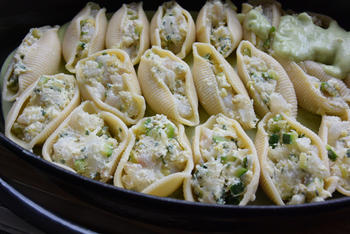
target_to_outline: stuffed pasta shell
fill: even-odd
[[[289,113],[292,117],[296,117],[297,113],[297,101],[293,85],[283,67],[273,58],[269,55],[257,49],[249,41],[242,41],[237,50],[237,64],[238,72],[250,95],[253,98],[255,110],[261,118],[270,111],[274,113],[281,112]]]
[[[139,3],[123,4],[121,8],[113,15],[108,24],[106,35],[106,48],[110,49],[112,48],[121,49],[128,53],[131,60],[134,65],[138,64],[143,53],[148,49],[150,44],[149,33],[149,23],[144,11],[142,7],[142,2]]]
[[[145,101],[141,94],[141,92],[137,78],[136,73],[127,53],[118,49],[111,49],[107,50],[101,51],[79,61],[76,67],[76,75],[83,97],[88,100],[92,100],[100,109],[111,112],[123,120],[127,125],[134,124],[144,116],[146,106]]]
[[[303,126],[294,119],[289,117],[285,113],[277,114],[268,113],[258,125],[258,129],[255,141],[256,148],[259,158],[261,170],[261,184],[266,193],[274,203],[279,205],[292,204],[298,204],[322,201],[331,196],[337,182],[336,178],[330,176],[328,165],[328,160],[325,146],[317,135],[310,130]]]
[[[189,177],[193,167],[193,162],[191,148],[188,140],[185,134],[183,125],[174,123],[167,119],[166,115],[156,115],[151,117],[147,117],[141,120],[130,129],[130,137],[128,145],[122,157],[115,174],[114,179],[114,185],[131,190],[148,194],[160,196],[167,196],[171,194],[182,185],[184,178]]]
[[[350,89],[340,80],[329,75],[323,70],[321,65],[318,63],[310,61],[306,61],[298,63],[281,58],[278,59],[285,69],[294,85],[298,100],[300,106],[309,111],[316,114],[325,115],[325,114],[342,116],[346,114],[349,108],[350,98]]]
[[[199,124],[198,104],[198,100],[190,68],[187,64],[168,50],[164,50],[159,47],[152,47],[151,49],[147,50],[141,59],[138,69],[138,76],[141,88],[146,101],[153,110],[158,113],[164,114],[173,119],[185,125],[192,126]]]
[[[210,0],[203,6],[198,15],[196,22],[196,30],[197,40],[200,42],[209,43],[215,47],[217,51],[221,54],[226,58],[235,50],[242,38],[242,28],[240,22],[238,21],[236,12],[237,8],[228,0],[224,3],[220,0]]]
[[[193,152],[196,165],[192,174],[192,177],[185,180],[185,200],[204,202],[209,203],[243,205],[255,200],[255,193],[258,186],[260,170],[257,154],[253,143],[241,127],[238,122],[221,114],[209,117],[206,123],[196,127],[193,142]]]
[[[193,64],[192,71],[195,84],[199,98],[201,104],[207,112],[211,115],[222,113],[231,118],[236,119],[245,129],[254,128],[257,121],[252,103],[242,82],[232,67],[216,49],[212,45],[205,43],[193,43]]]
[[[150,28],[150,36],[152,45],[160,46],[162,49],[166,49],[171,51],[177,56],[183,60],[190,51],[192,45],[195,40],[195,25],[192,17],[189,12],[184,9],[178,4],[174,1],[170,1],[164,3],[160,6],[153,17],[151,21]]]
[[[247,3],[242,3],[242,17],[243,39],[249,41],[256,47],[263,51],[267,51],[271,48],[275,32],[278,28],[282,11],[280,3],[274,0],[259,0],[257,1],[250,1],[251,4]]]
[[[75,74],[75,67],[79,60],[84,58],[100,50],[104,49],[105,41],[105,35],[107,27],[107,19],[105,15],[106,8],[101,9],[99,5],[90,1],[72,20],[69,25],[64,35],[62,47],[63,51],[63,55],[66,62],[65,66],[68,71]]]
[[[22,42],[16,50],[11,61],[3,78],[3,87],[2,96],[5,101],[14,101],[19,95],[23,93],[26,88],[32,84],[42,75],[50,75],[58,72],[61,58],[61,44],[57,34],[58,26],[55,27],[46,26],[38,28],[32,28],[25,37]]]
[[[8,114],[5,125],[5,135],[12,140],[21,146],[29,150],[30,150],[36,145],[43,143],[46,139],[79,103],[80,101],[79,90],[73,75],[60,74],[52,75],[42,75],[37,81],[27,88],[25,92],[20,96],[17,99]]]
[[[128,137],[128,130],[125,124],[117,117],[111,113],[99,110],[92,101],[85,101],[72,112],[67,118],[46,141],[43,147],[42,152],[44,159],[64,168],[71,171],[95,180],[106,182],[112,179],[121,154],[127,145]]]
[[[339,178],[337,187],[337,191],[347,196],[350,196],[350,119],[344,120],[338,117],[334,116],[323,116],[320,128],[319,135],[322,140],[326,146],[327,151],[329,160],[330,171],[331,175],[335,176]]]

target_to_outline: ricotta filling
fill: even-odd
[[[163,115],[156,115],[156,116],[145,118],[142,123],[134,131],[136,139],[128,160],[124,167],[124,172],[122,179],[125,188],[141,192],[150,185],[162,179],[167,176],[184,170],[188,159],[183,148],[179,142],[177,137],[178,131],[176,126]]]
[[[25,65],[24,60],[28,52],[33,46],[42,36],[46,31],[50,29],[50,27],[44,27],[40,28],[32,28],[30,31],[23,40],[21,44],[16,51],[13,58],[13,65],[8,69],[12,70],[10,75],[8,78],[7,83],[7,87],[10,91],[15,93],[19,91],[19,86],[18,82],[19,76],[31,70]]]
[[[319,151],[310,138],[292,127],[281,115],[278,114],[268,120],[266,128],[268,136],[269,145],[267,159],[267,169],[272,180],[283,201],[289,204],[301,204],[307,202],[311,202],[322,201],[331,195],[328,191],[324,189],[324,180],[327,176],[327,169],[319,157]]]
[[[78,61],[88,56],[89,54],[89,50],[91,41],[95,34],[96,30],[96,21],[95,19],[100,9],[98,5],[96,4],[91,4],[91,10],[89,15],[85,17],[79,22],[80,28],[80,36],[79,41],[77,44],[75,56],[72,65],[74,68]]]
[[[103,102],[119,110],[120,112],[125,113],[131,118],[133,118],[137,116],[139,112],[137,104],[132,95],[125,80],[129,79],[132,74],[126,63],[121,61],[116,54],[103,53],[91,59],[82,64],[82,76],[86,85],[88,86],[91,93]]]
[[[25,142],[29,142],[43,131],[48,125],[52,121],[56,118],[71,101],[75,92],[75,80],[69,76],[60,76],[59,78],[52,76],[42,76],[26,102],[23,109],[19,114],[11,129],[12,133],[17,137]]]
[[[234,118],[241,122],[248,123],[254,127],[257,121],[252,103],[249,99],[242,95],[235,92],[229,82],[223,69],[221,64],[213,58],[210,54],[203,55],[207,60],[216,78],[216,82],[220,97],[222,98],[225,107],[229,117]]]
[[[97,180],[113,178],[110,174],[110,167],[109,163],[111,162],[113,152],[118,146],[118,136],[113,136],[110,131],[108,126],[99,114],[90,114],[82,110],[72,117],[70,123],[65,128],[61,130],[56,141],[53,145],[52,160],[55,162],[62,164],[71,168],[81,175]]]
[[[168,57],[162,57],[155,53],[151,51],[145,56],[150,60],[152,64],[151,72],[152,76],[156,78],[162,82],[166,85],[173,96],[179,113],[183,117],[189,117],[192,115],[193,111],[192,107],[187,96],[186,83],[186,76],[188,71],[186,66],[179,62],[173,60]]]
[[[139,19],[138,12],[138,5],[134,3],[127,5],[127,15],[121,28],[122,30],[122,38],[121,42],[116,45],[115,47],[123,50],[128,53],[129,56],[131,60],[135,59],[137,57],[140,45],[140,39],[141,33],[143,29],[142,21]]]
[[[330,166],[331,174],[339,177],[340,179],[338,183],[342,187],[347,190],[350,190],[350,121],[342,121],[339,117],[334,117],[330,123],[329,121],[328,136],[328,147],[327,147]]]
[[[163,6],[164,11],[159,28],[159,32],[161,41],[161,47],[168,50],[172,51],[175,55],[182,51],[181,50],[186,37],[188,29],[189,31],[187,19],[183,13],[183,9],[179,5],[174,2],[165,2]]]
[[[202,163],[196,165],[194,173],[191,182],[193,192],[198,202],[225,204],[233,204],[238,205],[243,197],[247,186],[251,180],[253,175],[252,156],[248,149],[244,148],[244,144],[239,138],[235,129],[231,126],[229,122],[222,117],[218,117],[215,124],[210,128],[206,127],[202,129],[202,133],[200,139],[200,150],[202,157]]]
[[[210,27],[210,43],[215,46],[219,53],[226,57],[232,52],[233,48],[232,46],[233,42],[232,36],[228,28],[227,18],[227,14],[225,14],[225,8],[230,7],[226,4],[224,4],[219,0],[208,3],[208,16],[207,20]]]

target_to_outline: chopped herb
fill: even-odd
[[[79,44],[79,46],[83,51],[85,49],[86,45],[86,43],[82,42]]]
[[[171,36],[170,35],[166,35],[166,40],[169,41],[171,40]]]
[[[166,164],[166,162],[164,158],[164,155],[161,155],[160,158],[163,164]]]
[[[328,152],[328,158],[333,161],[337,161],[336,160],[338,156],[334,150],[333,150],[331,146],[327,145],[326,148]]]
[[[122,129],[120,128],[118,128],[119,132],[122,132]]]
[[[283,133],[282,138],[283,145],[284,144],[292,144],[293,140],[293,136],[291,134]]]
[[[107,53],[105,52],[103,52],[102,55],[107,55]]]
[[[320,90],[324,93],[328,95],[333,97],[338,95],[338,92],[335,87],[331,86],[328,82],[321,82]]]
[[[89,130],[85,130],[85,135],[89,135]]]
[[[243,162],[243,166],[244,168],[248,168],[248,158],[246,157],[244,158],[242,164]]]
[[[245,174],[248,170],[247,168],[243,168],[241,167],[237,169],[235,175],[235,176],[240,177]]]
[[[244,190],[244,185],[241,181],[235,184],[231,185],[230,190],[230,192],[234,195],[240,195]]]
[[[227,129],[226,125],[222,125],[222,129],[224,130],[228,130]]]
[[[222,136],[213,136],[212,139],[214,143],[222,142],[227,141],[228,141],[228,139]]]
[[[87,149],[86,148],[85,146],[79,151],[83,152]]]
[[[101,129],[95,134],[100,137],[103,135],[103,130]]]
[[[81,159],[78,159],[74,161],[74,169],[80,174],[84,173],[88,165],[85,159],[85,158]]]
[[[347,149],[346,154],[347,157],[350,157],[350,149]]]
[[[65,164],[67,162],[63,159],[61,159],[58,161],[62,164]]]
[[[227,155],[229,156],[222,156],[220,159],[220,160],[222,164],[226,164],[228,162],[233,162],[237,159],[236,157],[232,155]]]
[[[262,76],[264,79],[265,80],[269,80],[274,78],[270,76],[271,75],[266,72],[264,72],[263,71]]]
[[[20,58],[23,59],[25,58],[25,55],[21,55]]]
[[[46,114],[45,110],[42,109],[41,112],[44,117]]]
[[[277,144],[279,141],[279,136],[280,138],[279,134],[272,134],[269,139],[269,146],[270,146],[274,149],[277,145]]]
[[[167,145],[166,148],[168,152],[172,152],[174,147],[173,145]]]
[[[106,157],[108,158],[109,157],[112,155],[114,149],[113,145],[109,143],[109,145],[107,142],[104,146],[104,148],[101,153]]]
[[[272,33],[276,31],[276,29],[273,25],[270,29],[269,33]]]
[[[175,131],[174,127],[170,124],[166,124],[166,133],[168,138],[174,138],[175,134]]]

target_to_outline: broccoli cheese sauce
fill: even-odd
[[[34,28],[30,30],[30,31],[23,40],[19,47],[17,49],[13,57],[13,65],[8,69],[12,69],[12,71],[9,77],[8,76],[7,87],[8,89],[13,92],[17,92],[19,88],[19,86],[18,79],[20,75],[25,73],[29,71],[23,60],[24,60],[26,55],[28,52],[42,36],[47,30],[51,29],[51,27],[43,27],[39,28]]]
[[[35,137],[41,133],[48,125],[52,121],[61,114],[62,110],[70,103],[74,96],[76,87],[75,81],[72,76],[41,76],[23,108],[13,125],[11,131],[16,137],[28,143]]]
[[[81,73],[79,73],[84,82],[88,87],[89,91],[97,98],[103,102],[113,107],[117,108],[120,112],[125,113],[131,118],[136,117],[139,113],[138,105],[134,99],[132,94],[125,80],[129,78],[133,74],[126,62],[121,60],[117,55],[117,54],[105,52],[97,56],[94,56],[90,59],[86,60],[81,63]]]
[[[238,205],[242,199],[248,185],[252,179],[253,173],[252,153],[242,141],[228,119],[219,114],[212,126],[205,126],[201,129],[201,133],[199,141],[199,146],[201,157],[201,162],[196,165],[191,182],[193,193],[197,201],[209,203],[228,204],[234,204]]]
[[[216,80],[217,87],[219,92],[219,94],[222,99],[229,117],[234,118],[245,123],[248,123],[254,126],[257,121],[254,111],[252,107],[248,98],[241,94],[237,94],[233,89],[231,84],[230,84],[221,64],[215,57],[208,53],[203,56],[208,62],[215,76]]]
[[[186,80],[185,80],[187,72],[187,67],[180,62],[175,61],[168,57],[162,57],[152,51],[154,50],[148,50],[145,55],[147,59],[151,62],[152,66],[151,71],[152,76],[158,78],[156,79],[162,82],[166,85],[176,101],[176,107],[178,111],[182,117],[190,117],[194,111],[192,108],[186,93],[186,88],[185,84]]]
[[[156,115],[156,116],[144,118],[132,130],[135,135],[135,141],[127,161],[123,168],[123,172],[121,179],[122,183],[125,188],[141,192],[150,185],[172,174],[184,171],[187,163],[189,159],[187,155],[188,153],[181,145],[178,138],[178,128],[163,115]]]
[[[122,38],[121,42],[113,46],[113,48],[116,48],[121,49],[128,53],[129,56],[132,61],[137,57],[139,48],[140,46],[140,38],[143,27],[141,19],[139,18],[138,11],[138,5],[134,3],[126,5],[126,7],[127,15],[125,21],[124,19],[123,24],[121,27]]]
[[[72,116],[68,125],[61,129],[55,141],[52,146],[52,161],[69,167],[80,174],[93,179],[106,181],[111,178],[109,164],[113,157],[111,157],[113,153],[118,146],[120,141],[120,135],[114,136],[112,135],[108,125],[100,115],[101,114],[91,114],[81,109]],[[119,127],[119,134],[121,134],[122,129]]]
[[[337,184],[346,190],[350,190],[350,121],[343,121],[338,117],[334,117],[332,116],[328,122],[328,132],[327,136],[328,142],[327,150],[328,152],[328,156],[330,160],[330,166],[331,174],[336,176],[340,178]]]
[[[207,23],[211,25],[210,36],[210,43],[215,46],[215,47],[219,53],[226,57],[232,52],[233,48],[232,43],[233,45],[233,40],[231,32],[229,31],[227,19],[227,14],[224,14],[226,7],[230,7],[229,5],[225,4],[220,1],[212,1],[207,3],[209,4],[207,9],[208,13]]]
[[[278,114],[267,120],[266,130],[268,138],[267,170],[282,200],[287,204],[299,204],[307,202],[311,202],[322,201],[331,195],[328,191],[324,189],[324,181],[328,175],[327,168],[319,157],[319,151],[317,147],[308,136],[294,128],[284,119],[282,115]]]
[[[177,3],[170,1],[172,2],[167,2],[163,4],[164,10],[159,30],[161,42],[161,47],[168,50],[172,51],[174,54],[178,54],[180,52],[186,38],[187,32],[189,30],[187,20],[183,14],[183,10]]]

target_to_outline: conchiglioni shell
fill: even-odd
[[[260,184],[263,189],[268,196],[275,204],[280,205],[285,205],[285,204],[271,178],[268,168],[268,156],[269,142],[268,135],[265,129],[268,120],[275,115],[269,112],[259,123],[257,133],[255,139],[255,145],[256,149],[259,159],[261,171]],[[283,117],[293,129],[295,129],[299,132],[304,134],[311,139],[312,143],[317,147],[318,151],[318,156],[321,160],[329,173],[329,164],[326,150],[325,146],[319,137],[313,132],[307,128],[303,126],[294,119],[289,117],[285,113],[280,113]],[[334,191],[334,186],[337,182],[336,178],[328,175],[324,180],[325,184],[324,188],[331,193]]]
[[[31,96],[31,95],[35,93],[35,89],[40,79],[39,79],[25,90],[25,92],[20,95],[17,100],[11,108],[6,119],[5,124],[5,135],[13,141],[21,146],[26,149],[31,150],[36,145],[43,143],[46,139],[57,127],[69,114],[75,107],[79,105],[80,101],[80,97],[78,85],[76,83],[74,76],[61,73],[56,75],[48,76],[45,75],[45,77],[63,79],[63,76],[73,80],[75,85],[74,94],[68,105],[61,111],[60,115],[53,119],[49,122],[41,133],[36,136],[29,142],[27,142],[19,138],[12,132],[12,128],[19,115],[20,115],[28,102]]]
[[[278,28],[282,11],[281,8],[281,4],[278,2],[274,0],[259,0],[255,1],[250,1],[248,5],[248,3],[243,3],[242,6],[242,13],[246,14],[251,10],[256,8],[257,7],[261,7],[263,16],[265,16],[272,26],[276,29]],[[264,39],[258,37],[255,33],[250,30],[248,30],[243,26],[243,39],[246,40],[250,41],[253,45],[260,49],[267,49],[269,48],[264,48],[264,44],[265,40],[262,40]],[[243,25],[245,24],[246,19],[245,17],[243,21]]]
[[[225,59],[212,45],[205,43],[193,43],[193,62],[192,73],[198,96],[201,104],[207,112],[211,115],[222,113],[231,118],[234,118],[239,121],[242,126],[247,129],[254,128],[257,120],[254,112],[253,105],[245,88],[242,82],[235,71]],[[246,120],[241,119],[240,116],[232,116],[224,103],[223,99],[220,95],[218,86],[213,69],[207,60],[203,56],[207,54],[218,64],[225,74],[227,80],[231,87],[233,92],[233,96],[241,95],[248,100],[246,102],[250,112],[250,119]]]
[[[155,112],[167,115],[168,117],[188,126],[194,126],[199,124],[198,99],[192,76],[191,71],[188,65],[178,57],[168,50],[164,50],[159,47],[152,47],[151,49],[147,50],[141,59],[138,69],[138,75],[139,81],[142,91],[147,103]],[[151,70],[154,65],[151,60],[147,58],[149,53],[153,53],[161,57],[166,57],[172,60],[182,64],[185,68],[186,72],[184,83],[185,83],[185,93],[189,103],[192,109],[192,115],[189,117],[182,117],[177,108],[176,102],[174,97],[168,87],[162,79],[152,76]]]
[[[334,131],[333,127],[334,128],[338,126],[339,132],[341,132],[341,130],[346,130],[342,128],[346,125],[350,128],[350,122],[349,115],[347,119],[343,120],[342,121],[339,117],[333,116],[328,116],[324,115],[323,117],[322,115],[322,120],[319,131],[319,136],[325,145],[329,145],[333,147],[335,146],[334,143],[338,140],[339,136],[334,136]],[[339,183],[341,181],[345,181],[344,183],[350,183],[345,180],[349,180],[349,176],[346,178],[340,177],[333,172],[332,167],[338,160],[335,162],[329,161],[330,169],[330,171],[333,176],[337,176],[339,179],[336,189],[337,191],[346,196],[350,196],[350,189],[347,189]],[[350,110],[348,110],[348,112],[350,115]]]
[[[26,88],[32,84],[42,75],[49,75],[54,74],[58,72],[61,59],[61,44],[57,33],[59,26],[54,27],[44,26],[45,27],[31,29],[29,33],[27,34],[19,48],[23,46],[24,41],[29,38],[33,30],[44,31],[42,36],[28,48],[25,53],[25,56],[22,61],[28,70],[18,76],[18,91],[15,93],[7,88],[8,80],[13,72],[15,63],[14,57],[18,56],[18,48],[11,61],[3,78],[3,87],[2,96],[4,100],[9,101],[14,101],[19,95],[23,93]]]
[[[221,117],[228,121],[232,127],[236,130],[237,136],[245,147],[245,148],[249,150],[248,154],[252,155],[253,171],[253,175],[249,183],[246,188],[245,194],[239,204],[240,206],[245,205],[250,201],[255,201],[255,193],[257,189],[259,181],[260,172],[260,168],[257,154],[254,145],[252,141],[242,128],[238,122],[225,116],[221,114],[217,114],[210,117],[204,124],[200,125],[195,128],[195,134],[192,143],[192,147],[195,166],[196,165],[206,161],[201,155],[200,146],[200,141],[202,132],[204,128],[209,128],[210,130],[215,123],[218,117]],[[185,199],[191,201],[195,201],[195,199],[192,190],[191,181],[191,177],[185,179],[184,184],[184,193]]]
[[[79,61],[76,67],[76,76],[83,98],[89,100],[93,101],[97,106],[99,108],[105,111],[108,111],[114,114],[123,120],[127,125],[134,124],[140,119],[143,118],[145,112],[146,106],[144,98],[143,98],[134,67],[129,58],[128,54],[122,50],[118,49],[110,49],[108,50],[103,50],[91,55],[88,57]],[[138,110],[138,114],[133,118],[128,116],[127,110],[123,112],[118,109],[117,108],[106,103],[100,99],[91,87],[87,84],[83,74],[83,65],[85,65],[87,61],[95,61],[97,57],[102,55],[107,54],[112,55],[118,58],[122,63],[126,64],[127,69],[122,76],[126,87],[126,91],[130,92],[133,101],[136,105]]]
[[[185,132],[184,125],[176,123],[175,137],[185,152],[187,159],[186,165],[184,170],[180,172],[173,173],[158,180],[154,182],[145,188],[140,192],[147,194],[158,196],[165,197],[171,194],[177,190],[181,185],[185,178],[191,177],[191,172],[193,168],[193,161],[191,147],[186,135]],[[114,185],[125,189],[122,178],[124,172],[124,168],[129,159],[131,151],[134,146],[138,127],[143,124],[144,120],[145,119],[141,119],[136,125],[129,129],[129,138],[127,147],[124,152],[119,163],[114,176]]]
[[[278,78],[275,92],[280,94],[289,105],[290,103],[289,115],[296,118],[297,112],[297,98],[294,89],[293,84],[290,80],[286,72],[283,68],[274,58],[267,54],[254,47],[250,42],[246,41],[242,41],[239,46],[237,50],[237,65],[238,73],[246,87],[251,97],[253,98],[255,110],[258,115],[262,117],[270,111],[271,111],[275,112],[281,110],[279,111],[284,111],[286,106],[279,106],[284,104],[280,103],[272,103],[269,111],[267,106],[263,101],[253,86],[249,85],[251,79],[246,65],[244,59],[243,50],[247,48],[251,51],[251,57],[255,57],[259,59],[264,61],[270,68],[274,70]]]
[[[110,49],[113,48],[122,49],[127,52],[129,50],[126,48],[121,48],[120,44],[123,40],[124,35],[123,31],[128,29],[123,28],[128,20],[127,16],[127,12],[129,5],[123,4],[123,6],[117,11],[113,15],[108,24],[106,35],[106,48]],[[138,64],[143,53],[148,49],[150,45],[149,30],[149,23],[145,13],[142,7],[142,2],[132,5],[137,9],[137,13],[140,21],[142,25],[142,31],[140,35],[138,51],[136,57],[132,57],[131,60],[134,65]]]
[[[229,30],[232,42],[232,46],[228,52],[222,55],[226,58],[235,50],[242,38],[242,28],[240,23],[237,18],[236,8],[230,0],[226,0],[226,3],[222,4],[221,0],[216,0],[214,1],[207,1],[200,11],[197,17],[196,22],[196,34],[198,42],[211,43],[210,36],[213,29],[212,23],[212,19],[214,16],[223,15],[226,19],[227,29]],[[216,7],[216,9],[213,8]]]
[[[180,51],[175,55],[182,59],[186,57],[186,55],[190,52],[192,45],[195,40],[196,35],[195,26],[193,19],[190,13],[186,10],[182,8],[179,4],[175,2],[171,2],[177,7],[181,8],[182,13],[185,18],[186,18],[187,22],[187,31],[186,36]],[[151,21],[150,26],[150,33],[151,45],[154,46],[161,46],[160,30],[161,22],[164,13],[166,9],[165,8],[166,4],[169,4],[170,2],[166,2],[159,6]]]
[[[99,117],[103,119],[106,124],[111,132],[113,136],[118,136],[119,139],[117,148],[115,149],[110,157],[110,162],[106,166],[108,175],[112,177],[114,173],[118,163],[121,155],[127,145],[129,137],[129,131],[126,125],[119,118],[112,114],[101,110],[96,107],[93,102],[89,101],[85,101],[73,110],[70,114],[50,136],[46,141],[43,146],[42,153],[44,159],[70,171],[77,173],[73,168],[69,167],[58,162],[54,162],[52,158],[53,150],[53,146],[56,142],[59,137],[59,134],[68,126],[74,129],[76,125],[74,121],[74,117],[80,112],[86,112],[90,114],[99,114]],[[103,177],[99,180],[102,182],[106,182],[111,178],[105,178]]]
[[[70,73],[75,73],[75,66],[77,61],[75,61],[76,55],[76,50],[79,44],[80,40],[81,32],[80,25],[80,21],[83,20],[89,16],[92,10],[92,6],[97,7],[95,3],[89,2],[72,20],[69,25],[64,35],[62,46],[63,54],[64,58],[66,62],[66,68]],[[107,27],[107,19],[105,13],[106,9],[102,7],[98,12],[95,18],[95,31],[89,43],[88,51],[88,55],[98,51],[104,49],[105,39],[105,35]]]
[[[303,62],[299,65],[295,62],[286,60],[282,58],[278,58],[278,60],[285,69],[294,85],[295,90],[300,106],[309,111],[316,114],[325,115],[325,114],[342,116],[342,115],[346,114],[346,110],[350,107],[346,103],[339,99],[341,102],[337,101],[333,101],[321,94],[320,90],[315,87],[309,79],[313,76],[322,82],[328,81],[332,78],[329,76],[321,69],[319,64],[312,62]],[[343,98],[349,102],[349,89],[343,84],[341,80],[334,79],[338,84],[340,88],[340,94]],[[306,71],[302,70],[303,67]]]

